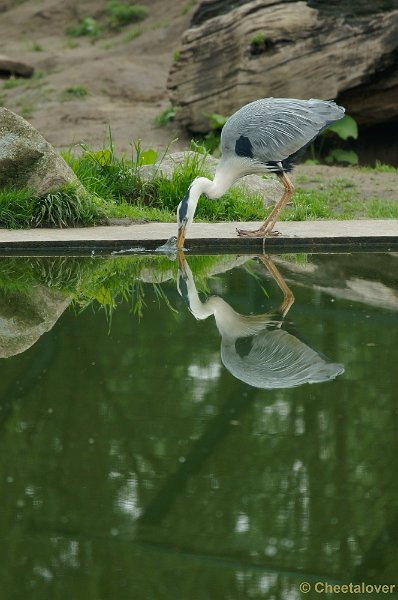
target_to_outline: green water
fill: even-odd
[[[300,594],[300,582],[398,584],[398,420],[397,395],[398,255],[390,254],[336,255],[276,256],[266,264],[248,257],[189,257],[178,271],[176,262],[163,257],[120,256],[108,258],[0,258],[0,553],[0,599],[68,600],[298,598],[321,598],[321,593]]]

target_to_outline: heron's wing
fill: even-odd
[[[245,142],[251,150],[252,158],[261,162],[274,161],[280,161],[295,153],[314,139],[324,128],[344,116],[344,108],[338,106],[332,101],[326,101],[314,99],[308,100],[282,99],[267,98],[253,102],[245,106],[232,115],[223,128],[221,142],[223,154],[230,154],[236,151],[236,142],[242,138],[248,139],[250,143]]]
[[[332,380],[344,372],[344,366],[331,361],[283,329],[265,329],[258,334],[250,337],[233,340],[226,337],[222,338],[221,357],[224,365],[235,377],[255,387],[266,389],[291,388],[307,383],[314,383]]]

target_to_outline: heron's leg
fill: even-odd
[[[278,235],[278,233],[272,231],[283,209],[289,201],[294,191],[294,187],[286,173],[278,174],[278,175],[284,186],[284,192],[281,198],[277,203],[264,223],[259,229],[252,231],[236,229],[240,236],[261,237],[265,237],[273,235]]]
[[[270,273],[283,293],[284,299],[280,306],[278,311],[282,316],[283,319],[290,309],[293,304],[295,300],[293,293],[287,285],[281,274],[272,260],[269,255],[264,255],[258,257]]]

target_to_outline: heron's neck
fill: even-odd
[[[194,180],[191,186],[191,193],[196,199],[203,193],[212,199],[217,199],[227,192],[236,179],[234,175],[225,171],[222,169],[217,169],[213,181],[204,177],[199,177]]]

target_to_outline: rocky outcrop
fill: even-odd
[[[346,106],[348,112],[361,124],[376,124],[398,119],[398,9],[396,0],[382,0],[376,3],[360,0],[323,2],[319,0],[237,0],[233,1],[203,0],[194,15],[191,28],[183,34],[178,60],[171,69],[168,85],[172,102],[178,109],[176,120],[194,132],[205,132],[209,130],[208,114],[213,112],[229,115],[244,104],[261,97],[334,98]]]
[[[16,60],[8,56],[0,54],[0,76],[3,77],[17,76],[24,77],[28,78],[32,76],[34,72],[34,68],[27,64]]]
[[[51,191],[57,190],[69,183],[80,185],[73,171],[56,151],[30,123],[6,108],[0,108],[0,187],[11,186],[16,188],[29,187],[39,196],[44,195]]]

